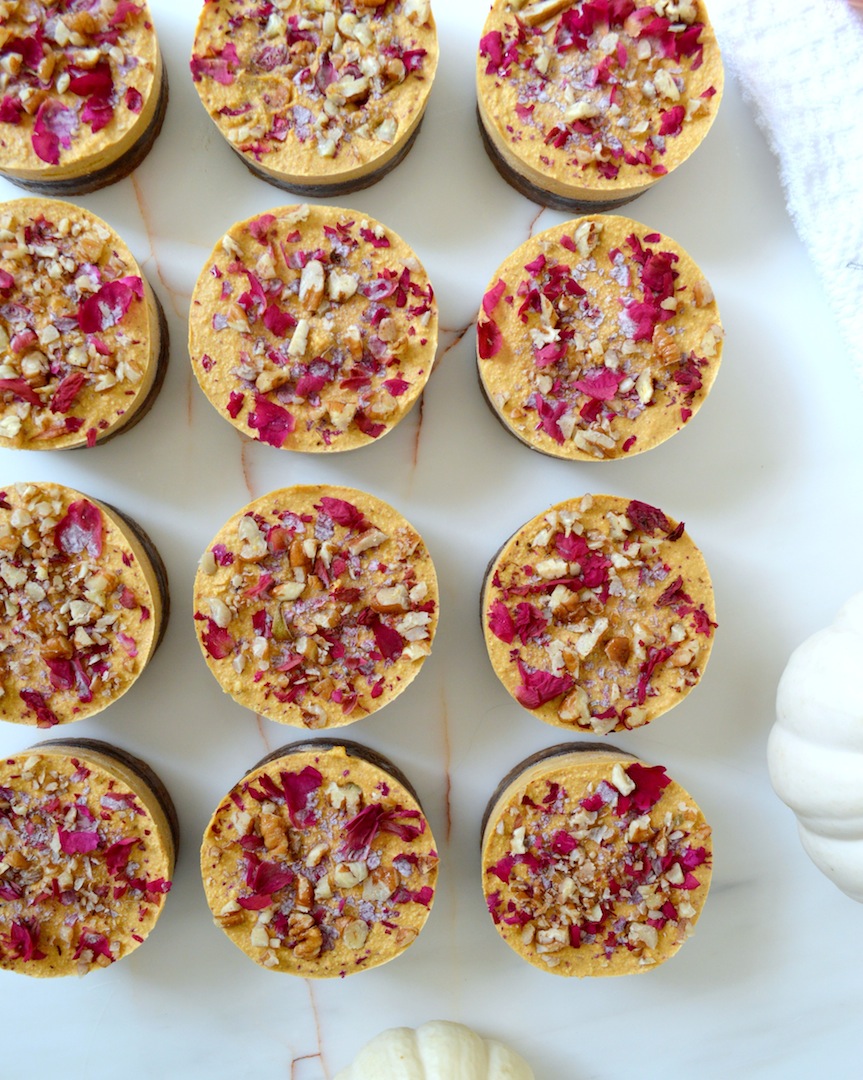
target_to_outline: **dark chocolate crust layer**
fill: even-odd
[[[167,109],[169,94],[167,71],[163,62],[158,104],[152,120],[138,141],[124,154],[111,164],[102,169],[79,177],[62,180],[52,180],[48,178],[29,180],[1,173],[7,179],[16,186],[35,194],[62,198],[66,196],[90,193],[110,185],[128,176],[148,155],[162,127]]]
[[[370,748],[351,740],[327,738],[301,740],[285,745],[271,752],[255,764],[250,772],[277,759],[296,753],[315,751],[325,752],[329,749],[342,746],[348,755],[363,760],[388,773],[408,791],[422,810],[420,800],[414,787],[402,771],[385,756]]]
[[[280,189],[301,196],[319,198],[338,197],[373,186],[401,163],[414,145],[422,125],[422,119],[399,153],[379,169],[357,179],[327,184],[298,184],[280,180],[258,168],[248,157],[232,147],[253,175]]]
[[[148,786],[162,807],[170,826],[173,845],[175,865],[179,849],[180,835],[179,818],[173,801],[163,782],[151,767],[145,762],[131,753],[105,741],[87,738],[59,738],[42,741],[29,749],[38,750],[44,747],[68,747],[96,753],[112,758],[128,768]]]
[[[487,155],[498,172],[508,184],[531,201],[553,209],[582,214],[594,212],[599,213],[615,210],[634,200],[641,192],[617,199],[603,200],[568,199],[545,190],[531,183],[506,163],[493,144],[483,123],[477,108],[477,121]]]
[[[511,769],[499,783],[487,803],[481,823],[480,838],[481,843],[493,808],[504,792],[524,771],[539,763],[573,753],[584,752],[599,752],[616,755],[622,758],[636,760],[635,756],[612,745],[592,741],[587,742],[559,743],[530,755]]]

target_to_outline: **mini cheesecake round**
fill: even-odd
[[[203,836],[201,859],[204,888],[214,920],[236,946],[265,969],[310,978],[342,977],[374,967],[397,957],[416,940],[430,913],[436,889],[438,857],[430,827],[411,784],[389,760],[360,745],[322,739],[288,745],[269,755],[236,784],[217,808]]]
[[[278,489],[244,507],[224,525],[202,556],[194,585],[194,614],[197,637],[207,665],[225,692],[246,708],[277,722],[313,729],[347,725],[383,707],[408,688],[430,653],[438,621],[439,597],[434,565],[421,537],[397,510],[368,493],[339,486],[311,485]]]
[[[66,196],[94,191],[125,177],[145,158],[160,131],[167,105],[168,89],[156,33],[145,0],[108,0],[95,4],[60,5],[39,0],[11,0],[5,3],[0,38],[0,174],[19,186],[44,195]]]
[[[697,803],[661,766],[653,766],[611,747],[558,745],[522,761],[502,782],[488,804],[482,830],[482,883],[489,912],[500,937],[526,962],[561,976],[608,976],[643,973],[670,959],[691,935],[705,903],[712,875],[712,833]]]
[[[685,161],[704,139],[716,115],[723,89],[723,69],[719,49],[703,0],[656,0],[640,7],[631,0],[494,0],[480,40],[477,61],[477,92],[480,129],[488,155],[504,179],[529,199],[550,207],[579,213],[615,209],[643,193]]]
[[[191,63],[192,76],[201,101],[222,135],[253,173],[275,186],[308,197],[335,197],[375,184],[405,157],[416,138],[432,86],[438,59],[437,31],[428,0],[331,0],[290,0],[275,7],[252,0],[213,0],[204,4],[196,32]]]
[[[527,446],[555,458],[582,461],[606,461],[636,454],[657,446],[682,429],[703,404],[719,370],[724,334],[714,293],[698,266],[676,242],[625,217],[593,215],[570,221],[537,234],[514,251],[496,271],[484,295],[477,323],[477,361],[481,386],[489,406],[507,430]]]
[[[0,448],[51,451],[95,446],[134,426],[151,408],[163,381],[168,359],[168,329],[161,307],[130,250],[109,225],[89,211],[64,201],[27,197],[0,205]]]
[[[179,835],[176,812],[166,788],[147,764],[117,747],[95,739],[48,740],[0,761],[0,968],[37,977],[84,975],[127,956],[147,939],[162,911],[174,871]]]
[[[514,700],[548,724],[578,732],[606,733],[642,727],[677,704],[699,683],[708,661],[717,624],[712,583],[702,554],[680,524],[644,502],[607,495],[588,495],[560,503],[529,521],[510,538],[489,565],[482,590],[481,611],[486,648],[495,673]]]
[[[12,485],[0,493],[0,599],[5,613],[0,639],[0,715],[4,720],[46,729],[90,717],[111,705],[130,689],[147,665],[162,638],[168,617],[168,588],[164,566],[152,542],[140,526],[113,508],[75,490],[51,482]]]
[[[317,452],[350,450],[372,443],[393,429],[417,401],[433,368],[439,319],[431,282],[411,248],[393,231],[353,210],[304,205],[283,207],[234,225],[216,246],[200,274],[192,298],[188,347],[198,382],[215,409],[245,435],[281,449]]]

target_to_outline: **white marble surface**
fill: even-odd
[[[150,760],[176,797],[184,836],[178,871],[162,920],[146,945],[120,964],[78,980],[43,982],[0,972],[1,1076],[100,1080],[133,1074],[162,1078],[282,1077],[329,1080],[378,1029],[442,1016],[507,1040],[533,1063],[538,1080],[764,1077],[857,1076],[863,1043],[859,1018],[863,911],[817,872],[798,844],[793,817],[769,788],[764,751],[778,676],[792,647],[825,622],[860,584],[863,468],[859,445],[861,390],[827,316],[824,298],[784,210],[775,165],[732,84],[707,142],[688,164],[629,208],[632,216],[680,241],[699,262],[715,287],[728,334],[724,363],[711,398],[690,427],[658,450],[617,464],[571,465],[534,455],[505,434],[480,399],[474,368],[472,323],[485,285],[501,259],[532,231],[564,219],[524,201],[501,181],[484,156],[474,122],[473,57],[486,6],[478,0],[435,0],[443,57],[424,128],[409,158],[384,181],[342,203],[382,219],[412,243],[432,275],[445,327],[438,364],[419,410],[377,445],[323,460],[244,441],[206,403],[193,378],[185,346],[187,309],[194,280],[213,243],[233,221],[291,200],[249,174],[223,143],[198,102],[187,66],[198,2],[150,0],[171,77],[171,99],[163,135],[132,179],[79,200],[112,223],[136,252],[167,310],[173,342],[168,378],[153,411],[136,429],[102,448],[68,454],[0,453],[1,481],[56,479],[127,509],[148,529],[168,564],[174,607],[168,635],[152,666],[126,699],[69,733],[111,740]],[[411,689],[381,713],[345,729],[346,735],[387,753],[414,779],[443,853],[441,886],[429,925],[408,953],[391,964],[343,981],[308,983],[257,969],[212,925],[203,896],[197,854],[203,826],[223,793],[263,754],[296,734],[246,712],[223,696],[200,658],[192,627],[190,598],[196,560],[223,520],[252,497],[285,483],[320,481],[364,487],[396,505],[425,534],[442,583],[442,622],[432,658]],[[694,939],[669,963],[645,976],[571,983],[527,967],[499,941],[483,905],[477,854],[479,818],[493,786],[514,763],[560,736],[511,702],[488,666],[477,618],[477,592],[486,561],[511,530],[555,501],[590,490],[641,498],[686,521],[714,573],[721,626],[705,681],[677,710],[617,743],[668,770],[697,797],[715,828],[714,888]],[[3,753],[31,744],[35,732],[2,723]],[[0,180],[0,198],[17,198],[18,189]]]

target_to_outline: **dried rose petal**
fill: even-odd
[[[282,407],[260,394],[255,396],[255,407],[248,415],[248,423],[250,428],[258,431],[258,440],[278,448],[282,447],[289,435],[293,432],[295,424],[293,415]]]
[[[54,541],[59,550],[68,555],[77,555],[86,551],[90,557],[97,559],[101,557],[103,546],[103,519],[101,511],[89,500],[84,499],[71,503],[66,514],[54,529]]]
[[[100,840],[98,832],[94,831],[69,831],[59,828],[58,835],[61,850],[67,854],[86,854],[98,848]]]
[[[11,923],[9,936],[0,940],[0,945],[11,953],[15,958],[27,961],[44,959],[46,955],[38,949],[39,927],[35,920],[16,920]]]
[[[515,694],[517,699],[524,707],[532,709],[540,707],[553,699],[569,692],[574,687],[574,681],[570,675],[557,676],[545,671],[539,670],[529,671],[519,659],[517,664],[522,683],[516,687]]]
[[[0,101],[0,123],[6,123],[17,126],[21,123],[21,119],[24,112],[24,104],[19,98],[6,95]]]
[[[86,376],[81,372],[72,372],[64,377],[55,390],[50,402],[50,407],[53,412],[66,413],[72,408],[76,399],[86,380]]]
[[[492,312],[506,291],[506,283],[503,279],[499,279],[494,286],[485,293],[482,302],[482,309],[485,314],[490,316]]]
[[[22,400],[41,408],[42,403],[41,399],[35,392],[28,381],[23,378],[16,378],[12,379],[6,378],[0,380],[0,392],[4,391],[11,393]]]
[[[125,872],[131,857],[131,850],[134,845],[143,843],[138,837],[125,837],[108,846],[104,854],[105,862],[110,874],[117,876]]]
[[[574,384],[575,388],[595,399],[602,401],[612,400],[617,394],[624,375],[604,368],[596,372],[591,373],[578,380]]]
[[[379,617],[375,617],[370,623],[377,647],[386,660],[397,660],[402,654],[404,647],[404,640],[398,631],[382,622]]]
[[[306,766],[300,773],[280,772],[280,778],[292,824],[297,828],[306,827],[314,823],[314,813],[307,813],[309,799],[309,795],[320,787],[323,781],[323,776],[319,771],[311,766]]]
[[[662,791],[671,783],[664,766],[645,766],[637,761],[626,768],[626,773],[635,784],[635,788],[627,797],[633,807],[641,813],[646,813],[659,801]],[[620,799],[617,806],[620,813]]]
[[[494,601],[489,610],[488,617],[489,628],[493,634],[506,644],[513,643],[516,631],[515,624],[508,608],[502,600],[498,599]]]
[[[103,934],[89,930],[85,925],[82,929],[78,945],[72,959],[80,959],[85,950],[89,950],[96,956],[100,955],[112,962],[116,959],[111,951],[108,939]]]
[[[205,77],[211,78],[221,85],[230,85],[234,82],[236,73],[240,66],[239,58],[236,47],[233,43],[229,42],[220,52],[208,57],[193,55],[189,64],[194,82],[198,82]]]
[[[503,346],[503,336],[501,330],[492,319],[488,318],[479,322],[477,326],[478,352],[481,359],[491,359],[500,352]]]
[[[37,716],[37,726],[41,728],[53,727],[59,723],[58,718],[48,706],[43,696],[39,692],[25,689],[20,691],[19,695],[24,702]]]
[[[232,654],[235,647],[235,643],[228,630],[220,627],[212,619],[207,618],[207,627],[202,636],[204,646],[211,657],[218,660],[225,659]]]
[[[60,150],[71,148],[72,137],[79,125],[78,117],[74,110],[64,105],[56,99],[47,98],[40,105],[35,118],[31,141],[34,150],[38,157],[50,165],[58,165],[60,160]]]
[[[351,860],[363,859],[367,858],[373,842],[379,831],[391,832],[408,843],[424,833],[425,824],[417,810],[407,810],[401,807],[385,810],[380,803],[371,803],[344,824],[344,841],[340,848],[341,857]],[[420,825],[414,825],[398,819],[411,818],[420,820]]]
[[[69,92],[82,97],[94,96],[108,98],[113,88],[113,83],[110,64],[105,60],[97,62],[90,70],[77,71],[71,75],[68,87]]]
[[[366,527],[367,523],[363,514],[355,505],[345,500],[324,495],[317,507],[328,515],[338,524],[350,529],[362,529]]]
[[[657,531],[668,532],[670,528],[670,523],[667,517],[661,510],[646,503],[636,500],[631,500],[627,507],[626,514],[633,526],[651,536]]]
[[[143,300],[144,292],[142,279],[137,276],[128,276],[107,283],[80,304],[78,312],[78,325],[84,334],[96,334],[122,322],[134,299]]]
[[[540,609],[527,602],[521,602],[516,606],[514,620],[514,628],[525,645],[532,639],[541,637],[547,627],[547,619]]]

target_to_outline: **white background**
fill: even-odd
[[[193,378],[186,348],[188,302],[197,275],[216,240],[234,221],[293,200],[251,175],[223,142],[199,102],[187,69],[198,2],[150,0],[172,86],[163,134],[135,176],[79,201],[111,223],[135,252],[167,311],[172,337],[170,369],[158,402],[138,427],[102,448],[70,453],[0,452],[0,482],[56,479],[116,505],[139,520],[162,551],[172,583],[173,612],[166,638],[151,667],[124,700],[67,734],[108,739],[150,761],[177,802],[184,838],[174,886],[159,925],[145,946],[120,964],[78,980],[42,981],[0,972],[0,1078],[231,1077],[329,1079],[379,1029],[438,1017],[462,1021],[508,1041],[532,1063],[538,1080],[694,1077],[853,1077],[860,1052],[861,910],[815,870],[798,845],[793,817],[771,792],[764,757],[778,677],[793,646],[825,623],[860,584],[861,510],[860,388],[830,322],[821,291],[787,217],[773,161],[734,85],[729,86],[715,126],[691,161],[627,209],[631,216],[681,242],[713,283],[727,332],[724,361],[709,401],[685,431],[648,454],[617,463],[569,464],[535,455],[506,434],[482,402],[475,375],[473,321],[484,289],[502,259],[532,232],[566,219],[529,203],[506,186],[484,157],[474,119],[474,55],[486,8],[476,0],[434,0],[443,56],[420,139],[405,162],[378,185],[339,202],[385,221],[413,245],[436,286],[443,328],[438,363],[422,404],[396,431],[369,448],[330,457],[292,454],[242,439],[206,402]],[[440,889],[429,924],[410,951],[392,964],[340,981],[311,983],[264,971],[245,958],[210,921],[197,867],[200,836],[220,797],[261,755],[298,734],[245,711],[223,696],[200,656],[192,625],[191,592],[197,559],[224,520],[253,497],[295,482],[334,482],[366,489],[394,504],[425,535],[442,587],[440,630],[432,657],[408,692],[380,713],[342,730],[388,755],[410,775],[424,802],[443,858]],[[697,798],[715,829],[715,884],[695,936],[670,963],[638,977],[567,981],[525,966],[497,937],[482,901],[478,853],[480,815],[499,778],[523,757],[561,737],[511,701],[488,667],[478,620],[478,592],[486,562],[511,531],[552,503],[590,491],[643,499],[686,521],[714,576],[720,625],[703,684],[669,715],[615,743],[668,770]],[[3,753],[31,745],[38,733],[2,723]],[[0,180],[0,198],[22,193]]]

